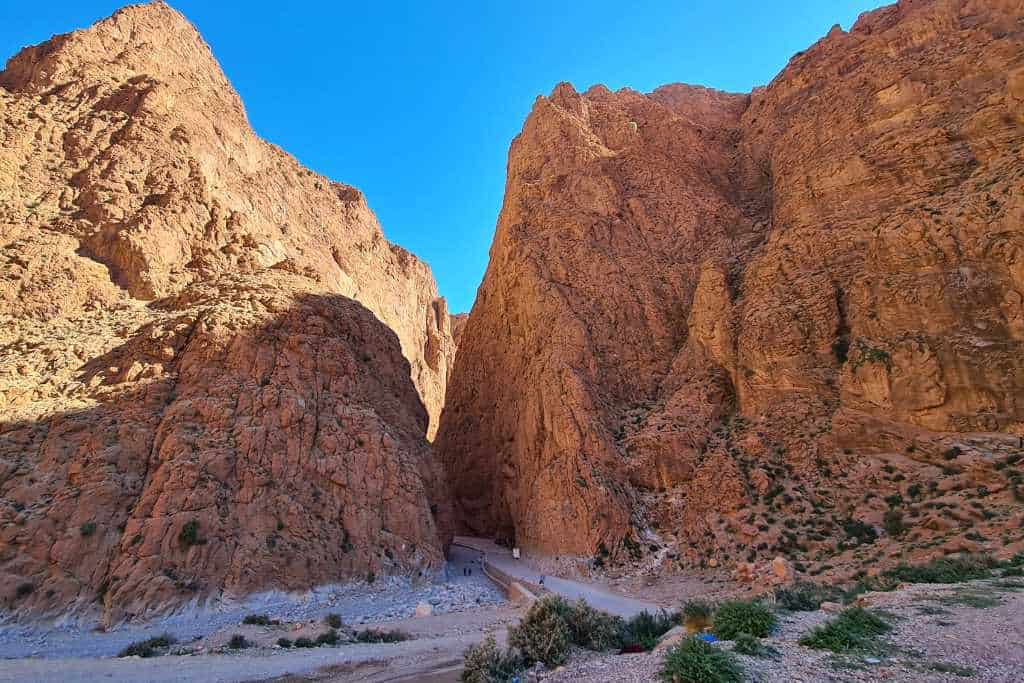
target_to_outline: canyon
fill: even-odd
[[[387,241],[360,191],[312,173],[253,133],[241,102],[192,24],[165,3],[129,6],[93,26],[21,51],[0,74],[0,349],[0,578],[6,608],[20,614],[99,610],[107,621],[142,615],[212,595],[241,594],[270,588],[301,589],[335,581],[397,574],[418,578],[439,571],[453,526],[443,474],[426,438],[435,431],[454,348],[447,308],[425,263]]]
[[[906,558],[1022,545],[1021,437],[1024,433],[1024,191],[1024,3],[995,0],[901,1],[861,16],[848,33],[839,27],[793,59],[770,84],[747,95],[672,84],[648,94],[595,86],[581,94],[565,82],[537,101],[509,154],[506,193],[484,281],[462,335],[437,442],[462,524],[475,534],[505,538],[541,554],[582,556],[592,567],[618,562],[655,574],[702,567],[731,566],[745,580],[797,571],[840,581]]]
[[[451,316],[427,265],[386,238],[360,190],[313,173],[253,132],[240,99],[194,26],[164,2],[130,6],[91,26],[15,54],[0,75],[0,605],[16,617],[96,612],[107,625],[214,598],[395,576],[418,582],[438,576],[455,533],[496,539],[586,576],[660,576],[721,567],[743,583],[852,579],[905,559],[959,552],[1024,551],[1024,3],[1017,0],[903,0],[861,16],[848,32],[838,27],[798,56],[768,85],[745,95],[674,83],[649,93],[562,84],[537,101],[509,152],[507,186],[486,274],[470,314]]]

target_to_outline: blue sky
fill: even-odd
[[[579,1],[354,2],[319,0],[294,3],[221,0],[170,0],[199,28],[241,95],[255,130],[318,172],[363,189],[387,236],[429,262],[452,311],[469,311],[482,275],[503,194],[507,150],[538,94],[548,94],[556,83],[566,79],[582,90],[596,83],[647,91],[665,83],[685,82],[744,92],[770,81],[794,53],[807,47],[837,23],[848,29],[859,13],[884,4],[881,0],[787,0],[781,3],[756,3],[749,0]],[[42,2],[0,2],[0,61],[55,34],[86,26],[126,4],[112,0],[49,0]]]

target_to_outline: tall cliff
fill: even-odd
[[[319,176],[253,134],[240,101],[199,34],[181,15],[160,2],[126,8],[88,29],[57,37],[13,56],[0,76],[0,583],[7,609],[42,611],[100,603],[112,619],[223,591],[238,593],[269,587],[303,588],[317,583],[384,573],[420,573],[438,568],[450,529],[444,479],[425,437],[435,429],[454,349],[448,313],[427,266],[385,239],[361,192]]]
[[[538,100],[509,153],[507,188],[486,276],[461,338],[438,440],[463,527],[475,533],[513,536],[523,546],[544,552],[686,564],[791,556],[818,573],[838,560],[851,567],[915,549],[1019,545],[1024,482],[1019,439],[1024,425],[1024,3],[1010,0],[915,0],[864,14],[848,33],[838,28],[792,61],[770,85],[745,96],[674,84],[646,94],[595,87],[580,95],[566,83]]]

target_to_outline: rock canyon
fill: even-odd
[[[240,100],[195,28],[165,3],[130,6],[93,26],[21,51],[0,75],[0,609],[18,616],[98,612],[109,623],[216,596],[395,576],[434,577],[456,532],[511,542],[534,554],[572,559],[579,571],[617,570],[662,575],[720,566],[743,580],[789,581],[802,575],[843,582],[902,559],[962,551],[1024,550],[1024,2],[1020,0],[903,0],[863,15],[848,32],[838,28],[795,57],[769,85],[743,95],[675,83],[648,93],[560,85],[536,102],[509,153],[507,185],[486,274],[470,315],[451,316],[426,263],[386,240],[361,191],[315,174],[254,134]]]
[[[671,84],[648,94],[596,86],[581,94],[565,83],[537,101],[510,151],[506,192],[487,273],[461,338],[437,442],[462,524],[475,533],[503,537],[540,552],[630,563],[656,571],[721,564],[749,576],[779,557],[826,578],[843,578],[899,558],[1021,544],[1024,486],[1021,441],[1024,429],[1024,3],[1000,0],[906,0],[863,15],[848,33],[838,27],[793,60],[769,85],[748,95]]]

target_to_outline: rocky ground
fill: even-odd
[[[455,549],[444,580],[417,586],[401,579],[382,579],[369,586],[365,583],[325,587],[300,595],[275,592],[252,596],[243,601],[202,608],[191,606],[164,617],[141,624],[126,624],[104,631],[96,630],[90,622],[26,625],[14,623],[0,624],[0,659],[34,657],[49,659],[114,656],[130,643],[169,633],[196,653],[217,649],[235,632],[243,634],[260,641],[258,627],[238,628],[248,614],[264,614],[285,624],[291,635],[280,632],[282,628],[267,630],[268,645],[285,635],[293,639],[312,621],[318,626],[327,614],[338,614],[346,624],[354,626],[394,622],[412,617],[418,605],[427,604],[435,614],[453,613],[505,603],[499,590],[481,574],[476,556]],[[471,576],[463,576],[463,568],[478,568]]]
[[[806,632],[833,616],[824,611],[783,614],[777,632],[765,642],[778,652],[771,657],[740,657],[749,682],[876,681],[983,681],[987,683],[1020,682],[1024,668],[1024,579],[993,579],[952,585],[915,584],[890,593],[871,593],[862,597],[868,606],[884,611],[895,627],[876,652],[842,655],[814,650],[797,644]],[[661,655],[600,655],[581,653],[565,667],[542,677],[543,681],[560,682],[578,681],[601,682],[657,681],[661,663]],[[731,650],[731,642],[720,645]]]

